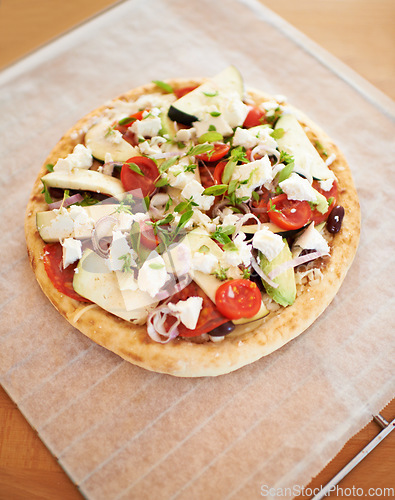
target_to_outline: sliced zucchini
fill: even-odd
[[[106,175],[96,171],[79,169],[75,169],[70,172],[61,171],[53,172],[47,174],[41,178],[46,187],[50,187],[66,189],[90,191],[104,194],[118,198],[122,198],[122,196],[125,192],[122,183],[119,179]]]
[[[277,139],[279,149],[284,151],[294,157],[295,163],[294,171],[307,177],[313,177],[314,179],[323,180],[334,178],[334,174],[327,166],[311,142],[300,124],[294,115],[290,114],[283,114],[278,120],[274,129],[283,129],[285,133],[282,137]]]
[[[110,154],[113,161],[120,162],[125,162],[132,157],[141,155],[137,148],[135,148],[121,137],[119,135],[119,131],[113,130],[110,123],[106,120],[102,120],[90,128],[85,135],[85,143],[90,149],[94,157],[101,161],[105,161],[106,152]]]
[[[198,112],[208,106],[215,105],[221,110],[221,105],[225,97],[236,94],[242,99],[244,94],[244,84],[240,72],[234,66],[230,66],[220,73],[176,101],[170,106],[168,114],[170,119],[186,125],[190,125],[194,122],[198,120],[197,115]]]

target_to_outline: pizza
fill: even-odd
[[[25,230],[29,258],[40,287],[59,312],[77,329],[95,342],[132,363],[149,370],[184,377],[215,376],[228,373],[268,355],[305,331],[327,307],[337,292],[353,260],[359,240],[360,214],[357,194],[345,158],[329,137],[302,112],[288,104],[285,98],[245,88],[240,72],[233,65],[211,78],[155,81],[130,91],[84,117],[63,136],[44,162],[33,188],[26,210]]]

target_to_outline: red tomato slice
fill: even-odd
[[[71,264],[65,269],[63,269],[62,255],[63,253],[61,243],[46,244],[44,248],[43,260],[44,266],[48,276],[57,290],[63,294],[73,299],[83,302],[91,302],[91,301],[79,295],[73,288],[74,271],[78,263]]]
[[[266,189],[262,186],[261,188],[262,192],[259,201],[252,201],[252,211],[258,218],[262,223],[270,222],[269,216],[267,210],[267,205],[271,195],[270,191]]]
[[[142,193],[142,198],[153,193],[155,189],[155,182],[159,176],[159,172],[156,163],[151,159],[146,157],[138,156],[128,159],[127,162],[122,166],[121,173],[121,181],[126,191],[129,191],[141,189]],[[140,174],[130,168],[129,164],[135,164],[141,171],[143,175]]]
[[[140,240],[143,245],[147,248],[152,250],[156,248],[159,244],[160,242],[158,236],[154,234],[154,231],[152,226],[142,221],[140,223],[139,221],[140,229]]]
[[[217,290],[215,299],[217,307],[221,313],[229,319],[250,318],[256,315],[260,309],[262,300],[260,291],[255,283],[246,279],[237,279],[225,282]]]
[[[214,177],[215,167],[211,167],[206,165],[199,167],[200,181],[204,188],[205,188],[209,187],[215,184]]]
[[[129,128],[133,123],[133,121],[131,121],[131,122],[124,125],[119,125],[119,124],[114,128],[117,130],[122,134],[124,140],[128,142],[133,146],[139,145],[138,144],[138,139],[136,136]],[[134,121],[142,119],[144,111],[140,111],[138,112],[133,114],[128,117],[132,119],[134,118]]]
[[[183,87],[179,89],[175,89],[174,92],[174,93],[178,100],[179,99],[190,92],[194,90],[199,85],[195,85],[193,86],[189,86]]]
[[[260,108],[253,107],[249,112],[243,124],[244,129],[245,128],[249,128],[260,125],[266,123],[265,118],[265,112],[259,109]]]
[[[298,229],[306,225],[311,220],[311,209],[308,201],[289,200],[284,192],[268,201],[267,208],[269,217],[272,222],[281,228],[287,230],[291,230]]]
[[[223,316],[219,311],[215,305],[200,287],[194,282],[192,282],[181,291],[174,295],[171,300],[172,303],[176,303],[180,300],[185,300],[192,296],[198,296],[203,298],[203,302],[202,307],[195,330],[190,330],[181,323],[178,327],[179,335],[183,337],[195,337],[211,331],[221,325],[228,322],[228,318]],[[168,330],[174,322],[174,318],[170,317],[165,322],[166,327]]]
[[[221,143],[214,143],[214,151],[209,152],[196,155],[196,158],[206,162],[212,162],[217,161],[224,157],[229,151],[231,147],[227,144]]]
[[[222,177],[225,167],[228,162],[226,161],[220,161],[216,166],[214,172],[214,178],[215,184],[222,184]]]
[[[336,181],[334,181],[331,190],[327,191],[322,190],[318,181],[314,180],[312,186],[320,193],[325,196],[328,201],[331,198],[334,198],[328,208],[327,212],[323,214],[316,209],[312,211],[311,219],[316,225],[327,220],[328,216],[336,205],[337,201],[338,193],[338,185]]]

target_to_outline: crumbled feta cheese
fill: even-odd
[[[70,217],[74,220],[74,235],[76,238],[85,237],[89,235],[93,229],[94,221],[88,214],[84,208],[79,206],[71,205],[69,212]]]
[[[238,221],[240,217],[238,214],[231,213],[226,215],[223,218],[222,225],[227,226],[234,226]]]
[[[144,141],[140,143],[139,142],[138,147],[140,151],[143,155],[151,156],[156,154],[160,154],[161,152],[160,146],[156,144],[153,144],[147,141]]]
[[[262,252],[263,255],[270,261],[277,257],[282,250],[284,248],[285,244],[281,236],[272,232],[265,227],[256,232],[252,240],[252,244],[254,248]]]
[[[330,166],[336,159],[336,154],[332,153],[326,160],[325,162],[326,166]]]
[[[121,271],[125,264],[127,264],[128,255],[130,255],[130,265],[132,266],[136,265],[135,261],[136,253],[130,248],[125,235],[119,230],[112,231],[113,239],[110,247],[109,256],[107,260],[107,265],[111,271]]]
[[[251,149],[258,145],[259,141],[259,140],[254,134],[249,131],[249,129],[237,128],[234,135],[233,140],[233,146],[242,146],[246,148],[244,149]]]
[[[132,225],[135,219],[134,215],[121,211],[117,214],[117,218],[118,220],[116,226],[117,230],[122,231],[130,231]]]
[[[223,258],[226,265],[237,266],[242,264],[246,267],[250,265],[251,259],[251,249],[249,244],[244,241],[247,236],[243,233],[239,233],[233,241],[236,249],[230,250],[225,250],[224,253]]]
[[[175,136],[175,141],[186,142],[191,140],[196,134],[196,129],[193,127],[190,128],[178,130]]]
[[[315,191],[307,179],[303,178],[299,175],[293,172],[288,178],[283,181],[279,183],[280,188],[287,194],[288,198],[292,200],[307,201],[316,202],[317,198]]]
[[[217,257],[211,253],[195,252],[192,259],[192,269],[195,271],[199,271],[208,274],[212,273],[214,269],[217,265],[218,261]]]
[[[229,95],[224,99],[222,101],[220,110],[224,119],[228,123],[230,127],[234,128],[243,124],[248,114],[250,107],[244,104],[236,92]]]
[[[71,264],[78,260],[82,258],[82,245],[81,241],[73,238],[67,238],[62,242],[62,246],[63,268],[65,269]]]
[[[105,156],[104,163],[108,163],[113,162],[113,159],[111,153],[107,152],[106,151]]]
[[[169,279],[169,278],[163,258],[155,252],[152,252],[149,258],[145,261],[138,274],[138,285],[140,290],[148,293],[151,297],[155,297]]]
[[[323,236],[316,230],[314,226],[314,222],[312,222],[295,241],[293,246],[308,250],[314,250],[325,253],[329,253],[329,247],[327,242]]]
[[[193,126],[195,129],[197,137],[200,137],[214,127],[216,132],[220,133],[223,137],[229,136],[233,134],[233,130],[221,115],[214,117],[210,115],[210,114],[200,121],[196,122],[193,122]]]
[[[169,301],[168,306],[171,311],[179,314],[181,322],[189,329],[193,330],[196,326],[202,308],[203,300],[201,297],[197,297],[193,296],[188,298],[187,300],[181,300],[174,304]]]
[[[69,237],[73,235],[74,227],[74,222],[69,213],[64,207],[52,211],[57,214],[52,220],[48,226],[40,226],[41,236],[45,239],[50,239],[54,237],[54,236],[60,240]]]
[[[180,189],[184,189],[191,181],[195,179],[195,174],[192,172],[185,172],[185,167],[189,164],[189,160],[187,158],[179,160],[179,162],[173,165],[167,170],[166,175],[168,181],[171,187],[174,187]]]
[[[332,188],[334,179],[330,178],[325,180],[319,181],[320,188],[324,191],[330,191]]]
[[[64,171],[71,172],[72,169],[77,168],[89,169],[92,165],[93,159],[90,149],[81,144],[77,144],[72,152],[66,158],[62,159],[58,159],[54,167],[54,171]]]
[[[149,117],[142,120],[137,120],[128,128],[139,137],[152,137],[157,136],[162,127],[161,121],[159,117]]]
[[[237,165],[232,176],[232,180],[247,181],[247,183],[239,186],[236,190],[236,197],[242,197],[247,196],[250,198],[255,189],[269,183],[273,180],[271,164],[268,156],[266,154],[263,158],[246,164]]]
[[[216,225],[217,220],[212,220],[208,215],[204,213],[195,207],[193,215],[191,219],[194,225],[202,227],[208,231],[210,233],[215,231]]]
[[[188,184],[184,188],[181,193],[182,197],[184,197],[188,201],[192,196],[192,200],[198,205],[197,208],[206,211],[210,209],[213,204],[215,200],[215,196],[207,195],[203,195],[204,188],[198,181],[194,179]]]

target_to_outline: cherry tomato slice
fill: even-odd
[[[203,153],[198,155],[196,155],[196,158],[206,162],[212,162],[217,161],[224,157],[229,151],[231,147],[227,144],[221,143],[214,143],[214,150],[207,153]]]
[[[91,301],[81,296],[74,290],[73,285],[74,271],[78,263],[79,262],[69,265],[65,270],[63,267],[62,257],[63,253],[62,247],[60,243],[52,243],[44,246],[43,260],[44,266],[47,274],[54,286],[59,292],[73,299],[83,302],[91,302]]]
[[[116,124],[118,125],[114,128],[117,130],[122,134],[124,140],[128,142],[133,146],[139,145],[138,144],[138,138],[129,128],[133,123],[134,121],[143,119],[143,115],[144,111],[140,111],[138,112],[133,114],[128,117],[131,119],[135,119],[129,123],[122,125]]]
[[[148,224],[147,225],[144,221],[140,221],[142,222],[139,222],[140,228],[140,240],[143,245],[147,248],[151,250],[155,249],[158,245],[159,245],[160,241],[157,235],[154,234],[154,230],[152,226]]]
[[[249,128],[260,125],[266,123],[265,118],[265,112],[256,107],[253,107],[249,112],[243,124],[244,129],[245,128]]]
[[[127,162],[122,166],[121,173],[121,181],[126,191],[136,190],[140,189],[143,197],[144,197],[153,193],[155,189],[155,182],[159,176],[159,172],[156,163],[151,159],[146,157],[139,156],[128,159]],[[130,166],[130,164],[135,164],[139,168],[143,175],[133,170]],[[139,197],[139,193],[134,196]]]
[[[256,315],[260,309],[262,300],[260,291],[255,283],[246,279],[237,279],[224,282],[217,290],[215,298],[217,307],[221,313],[229,319],[250,318]]]
[[[214,177],[215,167],[206,165],[199,167],[199,169],[200,179],[201,183],[205,189],[208,187],[210,187],[215,184]]]
[[[252,210],[253,214],[257,216],[259,220],[263,223],[270,222],[269,216],[267,210],[267,205],[271,195],[270,191],[266,189],[262,186],[261,188],[262,192],[259,201],[252,201]]]
[[[222,177],[225,167],[227,163],[226,161],[221,161],[216,165],[213,176],[214,176],[215,185],[216,184],[222,184]]]
[[[221,325],[228,322],[229,320],[221,314],[215,305],[200,287],[195,282],[191,282],[189,285],[172,297],[171,302],[176,303],[180,300],[185,300],[192,296],[198,296],[203,298],[203,303],[196,327],[194,330],[190,330],[181,323],[178,327],[179,335],[182,337],[194,337],[207,333]],[[174,322],[174,318],[170,317],[165,322],[166,327],[168,330]]]
[[[298,229],[306,225],[311,220],[311,209],[308,201],[289,200],[284,192],[268,201],[267,208],[269,217],[272,222],[281,228],[287,230],[291,230]]]
[[[197,88],[197,85],[193,85],[195,86],[188,86],[177,89],[174,90],[174,93],[177,98],[178,99],[179,99],[190,92]]]
[[[312,186],[320,193],[325,196],[328,201],[331,198],[334,198],[328,208],[327,212],[323,214],[316,209],[312,211],[311,220],[317,225],[322,222],[326,221],[329,215],[332,211],[335,206],[336,206],[338,194],[338,185],[336,181],[333,182],[332,187],[329,191],[322,190],[318,181],[314,180]]]

